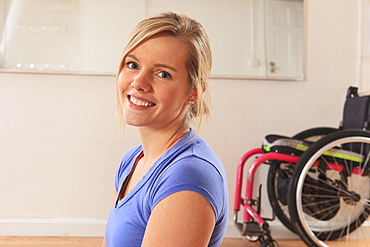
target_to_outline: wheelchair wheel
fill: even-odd
[[[351,246],[359,241],[364,242],[370,233],[363,233],[366,227],[359,228],[366,219],[370,213],[370,180],[369,176],[370,166],[370,132],[358,130],[340,130],[328,135],[311,145],[303,154],[295,166],[289,185],[288,205],[290,216],[296,231],[308,246],[328,246],[330,240],[347,241]],[[350,237],[349,233],[357,229]]]
[[[295,234],[295,230],[290,220],[288,208],[287,204],[287,200],[288,184],[293,170],[293,166],[289,164],[283,162],[277,161],[271,161],[267,179],[267,191],[271,206],[274,212],[277,217],[282,223],[282,224]],[[339,130],[335,128],[325,127],[318,127],[305,130],[294,135],[293,138],[298,139],[314,142],[326,135],[333,132]],[[286,189],[282,188],[278,188],[282,186],[286,183]],[[281,192],[280,190],[285,191],[285,195],[281,195]]]

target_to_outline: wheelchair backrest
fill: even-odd
[[[341,129],[360,129],[366,131],[370,131],[370,95],[363,96],[359,96],[357,87],[349,87],[344,107],[343,115],[343,119]],[[361,145],[361,143],[352,143],[350,148],[348,145],[350,144],[345,144],[341,147],[348,150],[351,148],[353,152],[354,151],[359,153],[366,154],[370,151],[370,145],[366,144],[367,145]]]
[[[343,112],[342,129],[355,129],[370,130],[370,106],[369,108],[370,102],[370,95],[362,96],[358,96],[358,87],[350,87],[348,90]]]

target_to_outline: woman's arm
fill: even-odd
[[[215,213],[210,203],[200,194],[192,191],[182,191],[169,195],[158,203],[153,210],[148,223],[142,245],[143,247],[147,246],[154,247],[174,247],[172,246],[183,247],[195,246],[199,247],[208,246],[209,241],[215,225]]]

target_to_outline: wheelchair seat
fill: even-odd
[[[281,153],[286,154],[292,155],[299,156],[312,144],[312,142],[304,141],[302,140],[289,137],[280,135],[271,134],[266,136],[265,137],[263,141],[262,148],[266,153],[271,152]]]

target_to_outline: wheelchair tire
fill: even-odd
[[[290,181],[289,188],[288,206],[291,221],[297,233],[306,244],[308,246],[329,246],[327,241],[345,238],[346,241],[351,241],[351,247],[354,241],[360,241],[359,238],[349,239],[349,234],[360,227],[367,218],[370,213],[370,179],[369,175],[370,139],[370,132],[359,130],[339,130],[324,137],[311,145],[303,154],[296,164]],[[357,231],[353,234],[358,234],[363,237],[361,231]],[[361,157],[358,156],[360,152]]]
[[[274,212],[277,217],[282,223],[282,224],[295,234],[295,230],[290,220],[287,202],[280,200],[278,193],[278,179],[279,173],[283,172],[287,177],[288,180],[292,174],[292,169],[289,169],[289,165],[279,161],[271,161],[270,167],[268,172],[267,183],[267,191],[271,206]],[[328,127],[318,127],[316,128],[311,128],[298,133],[292,137],[294,138],[303,140],[316,141],[326,135],[333,132],[339,129]]]

